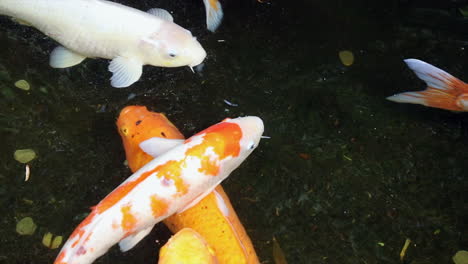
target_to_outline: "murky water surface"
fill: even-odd
[[[400,252],[407,238],[412,240],[403,263],[451,263],[451,257],[459,250],[468,248],[468,164],[468,115],[413,105],[402,105],[386,101],[385,97],[401,91],[424,89],[424,84],[402,63],[404,58],[419,58],[438,66],[464,80],[468,80],[467,40],[466,20],[459,16],[454,8],[417,1],[256,1],[224,1],[225,19],[219,31],[212,35],[204,29],[204,10],[201,1],[166,1],[158,1],[158,6],[173,11],[175,21],[193,32],[208,52],[203,72],[193,75],[188,68],[166,69],[145,66],[142,79],[130,88],[118,89],[110,87],[107,61],[90,59],[70,69],[53,69],[48,66],[48,54],[57,44],[34,29],[18,25],[3,16],[0,20],[0,128],[0,263],[51,263],[59,251],[43,247],[41,240],[44,233],[49,232],[67,237],[89,210],[131,173],[124,165],[124,152],[114,124],[118,114],[125,105],[140,104],[164,113],[188,136],[226,117],[258,114],[264,121],[268,138],[223,184],[248,232],[263,263],[273,263],[272,238],[276,237],[290,263],[398,263]],[[116,247],[95,263],[156,263],[157,249],[170,236],[165,227],[159,224],[152,234],[131,251],[121,254]],[[29,181],[24,181],[24,166],[13,159],[14,150],[33,148],[39,157],[30,163],[31,173]],[[32,236],[19,236],[15,230],[16,222],[26,216],[32,217],[39,227]],[[351,50],[355,56],[355,63],[349,67],[343,66],[337,56],[340,50]],[[151,1],[119,1],[144,10],[156,6]],[[14,87],[13,83],[20,79],[28,80],[32,88],[27,92]],[[228,106],[223,100],[227,100],[239,106]]]

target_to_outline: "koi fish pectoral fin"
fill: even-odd
[[[135,234],[131,235],[128,236],[119,242],[120,251],[125,252],[131,249],[139,242],[150,233],[153,228],[153,226],[151,226],[147,228],[142,230]]]
[[[113,87],[120,88],[127,87],[139,80],[142,74],[143,63],[134,58],[118,57],[113,59],[109,65],[109,71],[113,73],[111,80],[111,84]]]
[[[218,28],[221,23],[223,17],[223,13],[221,5],[218,0],[203,0],[205,6],[206,14],[206,20],[208,31],[209,29],[212,33],[213,32]]]
[[[49,65],[54,68],[65,68],[74,66],[82,62],[86,57],[82,55],[72,51],[62,46],[58,46],[51,52],[50,56]]]
[[[171,14],[167,11],[165,9],[157,8],[152,8],[147,11],[148,13],[153,15],[164,20],[171,22],[173,22],[173,18]]]
[[[169,139],[157,137],[153,137],[140,143],[139,146],[144,152],[154,157],[160,156],[160,155],[177,146],[183,144],[184,140],[180,139]]]

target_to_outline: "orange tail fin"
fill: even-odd
[[[425,81],[428,86],[426,90],[417,92],[406,92],[387,97],[388,100],[400,103],[406,103],[421,104],[426,106],[455,111],[466,111],[463,106],[462,98],[464,93],[468,93],[468,85],[450,74],[432,65],[416,59],[406,59],[405,62],[415,73],[420,79]]]

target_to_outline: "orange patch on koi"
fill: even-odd
[[[217,11],[218,9],[217,2],[219,1],[215,0],[209,0],[210,5],[213,9]]]
[[[137,219],[135,217],[131,212],[131,205],[121,206],[122,217],[122,221],[121,224],[123,230],[128,231],[133,231],[137,223]]]
[[[55,264],[65,264],[67,263],[63,262],[64,257],[65,259],[66,251],[62,251],[57,257],[57,258],[54,263]]]
[[[239,142],[242,137],[242,131],[239,125],[234,123],[225,122],[223,123],[219,123],[208,128],[196,134],[197,135],[201,135],[206,133],[203,144],[209,144],[215,148],[214,152],[218,154],[220,159],[224,159],[225,157],[230,156],[237,157],[240,152],[240,146]]]
[[[73,243],[71,247],[74,248],[78,243],[85,232],[84,227],[88,225],[92,220],[96,214],[95,210],[93,208],[92,211],[78,226],[73,232],[70,236],[69,240],[76,236],[78,236],[78,239]]]
[[[151,205],[153,216],[156,218],[160,217],[162,215],[166,214],[168,209],[168,203],[164,201],[165,200],[159,198],[155,195],[154,195],[150,197],[151,201]]]
[[[182,168],[184,161],[177,161],[171,160],[158,166],[154,169],[141,174],[136,180],[127,182],[116,189],[112,192],[103,200],[96,206],[96,210],[98,213],[102,213],[114,205],[124,197],[140,183],[153,174],[156,173],[158,178],[165,177],[166,179],[170,179],[174,180],[175,185],[178,192],[182,195],[187,193],[187,187],[183,181],[180,177]]]
[[[233,123],[220,123],[197,134],[198,135],[205,133],[202,143],[187,150],[186,155],[189,156],[195,156],[201,159],[201,167],[199,171],[206,174],[214,176],[219,173],[219,161],[229,156],[237,157],[240,151],[240,146],[239,142],[242,136],[242,132],[239,126]],[[216,157],[208,155],[206,155],[206,151],[211,148]]]
[[[158,178],[164,177],[166,181],[167,180],[171,180],[173,181],[177,191],[177,195],[181,196],[187,193],[188,191],[188,187],[184,182],[184,181],[181,177],[182,172],[182,168],[185,167],[185,161],[183,160],[179,161],[171,160],[164,164],[159,166],[154,169],[157,173]]]

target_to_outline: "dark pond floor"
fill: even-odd
[[[272,252],[272,236],[276,237],[290,263],[400,263],[399,254],[407,237],[412,241],[402,263],[451,263],[451,257],[459,250],[468,249],[468,114],[388,102],[385,97],[401,91],[424,89],[424,84],[402,63],[404,58],[419,58],[446,70],[461,79],[468,80],[468,22],[457,11],[454,0],[451,7],[441,1],[283,1],[273,0],[262,3],[252,0],[224,1],[225,19],[219,31],[212,35],[204,29],[204,10],[201,1],[158,1],[158,6],[173,11],[175,21],[193,32],[208,52],[203,73],[193,75],[188,68],[166,69],[145,66],[142,79],[130,88],[118,89],[109,86],[108,61],[90,59],[73,68],[59,70],[48,67],[48,54],[56,44],[34,29],[18,25],[3,17],[0,24],[0,263],[51,263],[59,251],[45,248],[40,242],[44,233],[49,232],[67,237],[91,207],[119,184],[130,172],[123,164],[125,156],[114,124],[118,113],[125,105],[140,104],[164,113],[188,136],[228,116],[259,115],[265,123],[267,139],[223,184],[250,236],[263,263],[274,263]],[[123,254],[115,248],[95,263],[156,263],[158,248],[170,234],[159,224],[152,234],[131,251]],[[31,162],[31,178],[24,183],[24,166],[13,159],[14,150],[32,147],[39,157]],[[33,236],[19,236],[15,231],[16,221],[30,215],[39,226]],[[355,64],[345,68],[337,57],[340,50],[351,50],[355,56]],[[118,1],[144,10],[154,7],[153,1]],[[33,87],[27,92],[14,87],[13,82],[25,78]],[[237,103],[237,107],[226,105],[224,99]]]

